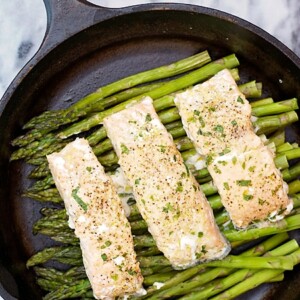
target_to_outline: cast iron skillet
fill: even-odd
[[[1,255],[0,280],[4,288],[0,291],[5,300],[11,298],[8,294],[19,299],[40,299],[42,294],[34,280],[34,274],[25,268],[25,262],[29,256],[45,246],[51,245],[51,240],[42,236],[33,236],[31,232],[32,225],[39,217],[40,204],[29,199],[24,199],[19,196],[31,183],[26,177],[30,168],[21,162],[8,163],[11,150],[10,141],[21,133],[21,126],[33,116],[47,109],[57,109],[65,107],[101,86],[133,73],[171,62],[208,48],[214,59],[234,52],[240,58],[242,80],[256,79],[263,82],[265,91],[276,99],[283,99],[300,96],[300,59],[282,44],[262,30],[236,17],[214,10],[196,6],[176,4],[150,4],[117,9],[109,9],[95,6],[83,0],[64,1],[56,0],[45,0],[48,16],[48,29],[41,47],[35,56],[22,70],[9,87],[0,103],[0,242]],[[265,285],[239,298],[244,299],[300,299],[300,270],[297,266],[295,271],[287,273],[285,281],[279,284]],[[289,138],[300,143],[300,132],[296,125],[289,130]]]

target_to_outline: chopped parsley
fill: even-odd
[[[111,277],[114,281],[117,281],[118,277],[118,274],[112,274]]]
[[[102,248],[100,249],[104,249],[108,247],[112,244],[110,241],[105,241],[104,245],[100,247]]]
[[[129,153],[129,149],[127,148],[125,144],[121,144],[121,150],[123,155],[123,153],[128,154]]]
[[[202,236],[204,235],[203,232],[198,232],[198,238],[204,237]]]
[[[101,257],[103,261],[107,261],[107,259],[108,259],[106,254],[104,253],[100,255],[102,256]]]
[[[166,152],[166,146],[164,145],[159,145],[160,150],[163,154],[164,153]]]
[[[237,99],[237,103],[238,102],[242,104],[244,104],[244,100],[239,96]]]
[[[167,203],[165,207],[163,207],[163,212],[168,213],[169,211],[172,212],[174,211],[174,207],[170,204],[172,203]]]
[[[232,151],[228,148],[226,148],[220,153],[219,154],[220,156],[224,156],[226,154],[231,152]]]
[[[149,122],[153,119],[152,118],[151,116],[148,112],[145,118],[146,123],[147,122]]]
[[[199,120],[201,127],[205,127],[205,124],[204,119],[200,116],[199,115]]]
[[[235,165],[237,161],[237,157],[235,155],[232,159],[233,166],[234,165]]]
[[[137,272],[135,270],[129,269],[128,272],[129,275],[133,276],[137,274]]]
[[[182,192],[183,190],[183,185],[181,181],[179,181],[178,180],[177,185],[176,191],[178,192]]]
[[[139,178],[135,180],[135,185],[138,185],[140,182],[141,178]]]
[[[85,168],[87,169],[86,170],[90,173],[91,173],[92,169],[93,168],[89,166]]]
[[[234,126],[237,126],[237,122],[238,121],[234,120],[230,123]]]
[[[211,164],[213,160],[213,156],[211,155],[207,155],[206,160],[207,165]]]
[[[228,182],[224,182],[223,184],[225,189],[228,190],[229,190],[229,186]]]
[[[253,199],[253,195],[245,194],[243,194],[243,198],[245,201],[249,201],[249,200]]]
[[[224,132],[224,127],[221,125],[217,125],[214,127],[214,131],[222,133]]]
[[[252,184],[251,180],[238,180],[236,181],[237,185],[242,186],[251,186]]]
[[[78,195],[78,192],[80,188],[79,185],[77,188],[73,189],[71,194],[74,199],[86,213],[88,206]]]
[[[200,111],[196,110],[194,110],[194,115],[199,116],[200,115]]]

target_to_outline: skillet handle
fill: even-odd
[[[48,52],[62,42],[77,33],[93,25],[110,18],[119,15],[121,9],[111,9],[95,5],[85,0],[43,0],[46,8],[47,16],[47,28],[45,36],[39,52],[43,53]]]

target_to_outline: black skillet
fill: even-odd
[[[12,299],[9,295],[19,299],[40,299],[42,294],[34,280],[34,274],[25,268],[25,261],[36,251],[52,243],[45,237],[32,235],[31,230],[32,225],[39,217],[40,204],[29,199],[20,198],[22,192],[31,182],[25,178],[30,168],[21,162],[8,163],[11,150],[10,141],[21,133],[21,126],[33,116],[47,109],[57,109],[65,107],[101,86],[133,73],[171,62],[208,48],[214,59],[234,52],[240,58],[242,80],[256,79],[263,82],[266,95],[271,95],[276,99],[283,99],[300,96],[300,59],[282,44],[262,30],[236,17],[214,10],[196,6],[179,4],[151,4],[115,9],[98,7],[83,0],[45,0],[48,16],[48,29],[41,47],[35,56],[22,70],[9,87],[0,103],[0,245],[1,252],[0,281],[4,288],[0,288],[0,295],[5,299]],[[300,268],[296,267],[293,272],[288,272],[283,283],[263,286],[239,298],[242,299],[300,299]],[[289,131],[289,138],[300,143],[300,130],[295,124]]]

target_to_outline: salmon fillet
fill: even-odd
[[[134,251],[133,240],[129,223],[125,215],[122,203],[109,176],[105,174],[104,169],[98,161],[87,141],[83,139],[77,139],[58,153],[54,153],[48,156],[49,165],[56,185],[64,201],[70,224],[75,230],[75,234],[79,238],[82,251],[84,265],[96,299],[112,299],[118,296],[133,294],[141,291],[143,279]]]
[[[152,99],[147,96],[143,101],[104,119],[104,126],[118,156],[120,165],[128,182],[132,187],[138,208],[148,225],[149,230],[156,242],[158,247],[169,260],[175,269],[180,269],[189,267],[204,261],[223,258],[231,249],[215,223],[212,211],[208,202],[195,179],[185,165],[181,156],[174,143],[172,138],[160,121],[153,107]]]
[[[223,70],[207,81],[176,95],[175,103],[179,110],[185,130],[192,141],[198,153],[206,156],[207,167],[220,194],[222,202],[229,214],[234,225],[239,228],[245,228],[252,224],[267,220],[274,221],[281,219],[292,210],[293,205],[287,194],[288,188],[274,162],[274,155],[254,132],[251,121],[251,106],[245,97],[239,90],[229,71]]]

